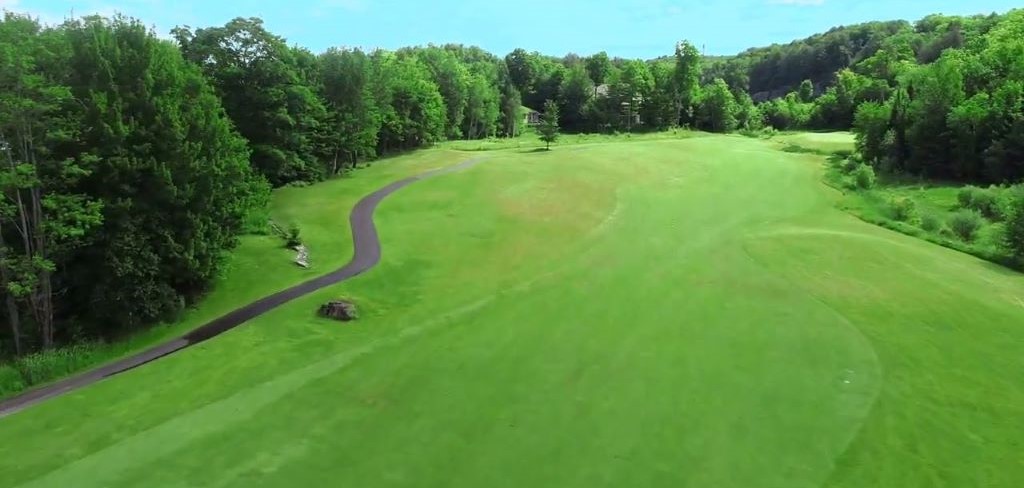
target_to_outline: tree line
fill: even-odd
[[[0,357],[27,353],[59,344],[123,333],[172,317],[203,294],[240,234],[264,229],[270,188],[326,179],[382,155],[427,146],[443,140],[517,136],[524,131],[524,109],[546,110],[565,132],[653,131],[680,126],[712,131],[811,128],[855,129],[864,159],[892,169],[974,181],[1015,181],[1024,177],[1022,11],[999,16],[965,17],[930,16],[916,23],[892,22],[846,27],[788,45],[750,50],[733,57],[706,58],[690,42],[679,42],[672,56],[647,61],[613,58],[604,53],[555,57],[518,49],[501,58],[476,47],[450,45],[403,48],[395,51],[336,48],[315,54],[269,32],[258,18],[238,18],[218,27],[173,29],[171,40],[161,39],[135,19],[90,17],[47,27],[28,17],[7,13],[0,24],[0,286],[4,302]]]
[[[703,75],[725,83],[739,97],[747,89],[763,100],[757,107],[761,122],[775,129],[853,130],[857,136],[859,154],[878,169],[952,181],[999,184],[1020,182],[1024,177],[1024,10],[1015,10],[1005,14],[965,17],[933,15],[916,22],[877,22],[842,28],[787,45],[750,50],[737,56],[714,62]]]
[[[515,135],[522,129],[521,102],[502,59],[476,48],[455,45],[408,48],[394,52],[336,48],[316,55],[266,31],[259,19],[236,19],[218,28],[175,28],[172,40],[160,39],[136,19],[90,17],[45,27],[27,16],[6,13],[0,24],[0,271],[5,326],[0,333],[0,358],[51,348],[58,344],[119,335],[176,315],[205,292],[241,233],[264,231],[271,187],[323,180],[380,155],[429,145],[442,140]]]

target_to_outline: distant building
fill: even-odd
[[[531,109],[527,109],[529,110],[524,111],[524,123],[527,125],[537,125],[541,123],[541,113]]]
[[[633,99],[632,103],[625,101],[621,102],[621,117],[622,123],[630,127],[642,125],[642,121],[635,107],[639,107],[644,101],[642,95],[636,95]],[[595,85],[595,98],[606,98],[611,96],[611,86],[607,84]]]

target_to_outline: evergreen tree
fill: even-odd
[[[800,101],[806,103],[811,102],[814,97],[814,87],[813,83],[809,80],[804,80],[800,85],[798,89],[798,96]]]
[[[547,100],[544,106],[545,111],[542,116],[542,120],[538,128],[541,140],[546,143],[546,149],[550,150],[551,143],[556,142],[559,136],[560,127],[559,126],[559,111],[557,103],[552,100]]]

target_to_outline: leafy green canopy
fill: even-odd
[[[219,100],[199,69],[185,60],[173,44],[157,39],[137,20],[92,18],[70,21],[55,29],[42,29],[29,19],[8,15],[0,25],[2,51],[0,125],[4,149],[2,235],[4,258],[0,263],[8,298],[6,306],[13,337],[41,347],[82,335],[104,334],[129,327],[135,327],[175,312],[201,293],[219,269],[225,251],[233,246],[248,214],[266,204],[269,187],[250,169],[247,142],[235,132]]]

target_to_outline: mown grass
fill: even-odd
[[[983,215],[977,220],[978,229],[974,235],[967,239],[954,231],[955,221],[965,210],[957,198],[966,185],[956,183],[938,182],[908,176],[881,173],[874,176],[867,189],[857,184],[854,167],[847,163],[847,157],[854,152],[854,136],[847,132],[826,133],[785,133],[772,136],[770,140],[785,152],[814,154],[828,157],[824,181],[844,194],[838,205],[842,209],[867,222],[1005,266],[1020,269],[1022,265],[1005,246],[1002,223],[991,215]],[[907,206],[910,210],[910,215],[902,215]]]
[[[434,149],[375,161],[350,174],[322,184],[320,192],[304,192],[305,185],[276,189],[272,208],[245,225],[256,232],[241,237],[240,246],[226,257],[227,262],[221,275],[213,285],[210,293],[176,320],[117,337],[110,341],[96,341],[86,345],[75,344],[31,355],[31,361],[55,366],[28,373],[23,359],[15,364],[0,363],[0,399],[133,354],[180,335],[238,307],[275,292],[341,266],[350,257],[351,245],[346,215],[359,197],[391,181],[471,157],[452,151],[533,150],[546,147],[534,131],[527,131],[519,137],[445,142]],[[676,130],[663,132],[630,134],[564,134],[555,147],[620,142],[686,139],[701,136],[697,132]],[[292,261],[294,254],[279,237],[268,231],[267,218],[286,230],[293,226],[300,230],[303,242],[310,250],[313,265],[308,269],[299,269]],[[310,207],[321,208],[328,211],[308,212]]]
[[[30,387],[43,385],[75,373],[125,357],[180,335],[250,302],[340,267],[351,257],[352,247],[348,218],[350,210],[361,197],[393,181],[425,171],[455,163],[467,157],[463,154],[439,149],[376,161],[349,175],[318,184],[316,193],[297,187],[280,188],[274,192],[268,217],[288,228],[291,224],[299,227],[304,245],[310,250],[311,268],[303,269],[294,264],[295,252],[285,246],[281,238],[270,233],[242,236],[239,247],[228,255],[222,272],[207,295],[175,321],[159,325],[105,342],[72,345],[34,355],[11,364],[0,364],[0,398],[12,396]],[[50,366],[29,368],[27,362]]]
[[[826,178],[830,185],[841,190],[845,194],[839,203],[839,207],[865,221],[1002,265],[1019,269],[1022,263],[1013,257],[1005,242],[1004,225],[996,216],[985,216],[973,209],[965,207],[959,200],[959,195],[965,188],[964,184],[944,183],[897,175],[879,174],[876,183],[869,189],[853,188],[843,168],[843,158],[832,158]],[[967,217],[974,221],[977,229],[972,236],[967,237],[956,231],[957,219]],[[912,211],[906,216],[901,215],[900,205],[912,207]]]
[[[804,152],[827,156],[837,153],[845,153],[852,152],[854,148],[854,135],[849,132],[784,132],[773,135],[770,139],[786,151],[791,152]]]
[[[593,145],[584,151],[495,152],[473,169],[419,182],[382,203],[377,217],[385,253],[379,267],[351,281],[295,301],[215,340],[0,420],[0,451],[0,486],[496,486],[582,486],[848,487],[966,486],[1015,487],[1024,483],[1024,463],[1017,454],[1024,429],[1024,384],[1020,381],[1024,276],[957,252],[865,223],[834,208],[841,195],[821,185],[820,156],[782,152],[776,143],[740,137],[710,136],[685,140]],[[303,233],[328,235],[339,224],[327,204],[339,197],[330,186],[314,185],[275,201],[275,215],[304,217]],[[362,319],[343,326],[314,316],[317,305],[340,295],[357,301]]]
[[[561,134],[558,140],[552,147],[572,146],[586,144],[596,144],[679,140],[705,136],[706,133],[680,129],[654,132],[599,134]],[[510,150],[531,151],[545,148],[546,145],[532,129],[527,129],[522,135],[512,138],[492,138],[480,140],[456,141],[449,141],[441,143],[438,147],[454,150],[475,152],[480,151]]]

